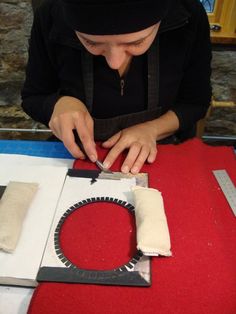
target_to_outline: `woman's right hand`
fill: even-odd
[[[76,98],[68,96],[64,96],[59,99],[55,105],[53,113],[49,122],[49,126],[55,136],[60,139],[71,154],[76,158],[84,159],[85,157],[81,150],[79,148],[75,141],[73,130],[76,130],[81,141],[88,156],[92,162],[96,162],[97,158],[96,145],[94,141],[93,120],[86,107],[81,101]]]

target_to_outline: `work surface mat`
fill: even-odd
[[[179,145],[158,145],[158,158],[154,164],[144,166],[142,171],[149,173],[149,186],[156,188],[162,192],[171,238],[173,256],[169,258],[157,257],[152,259],[152,286],[147,288],[133,287],[124,287],[78,284],[44,283],[39,285],[36,289],[29,308],[29,314],[100,313],[124,313],[193,314],[236,314],[236,220],[212,172],[216,169],[226,169],[232,181],[236,184],[236,162],[233,150],[229,147],[215,147],[207,146],[197,139],[193,139]],[[97,251],[101,252],[99,258],[107,261],[114,252],[121,252],[120,248],[125,246],[123,242],[136,240],[127,235],[127,225],[131,222],[118,213],[119,225],[124,218],[124,238],[121,231],[119,237],[116,236],[117,230],[116,220],[111,214],[107,216],[105,210],[99,214],[99,207],[95,212],[95,217],[91,216],[91,220],[85,212],[84,224],[80,222],[81,228],[71,228],[69,239],[77,238],[77,234],[82,233],[86,238],[86,223],[90,230],[91,225],[96,219],[96,224],[101,226],[102,233],[96,228],[97,235],[93,237],[93,244]],[[81,243],[69,240],[65,236],[62,240],[64,245],[72,254],[78,254],[78,250],[86,251],[85,247],[80,247]],[[85,169],[94,168],[90,162],[77,161],[74,167]],[[113,167],[114,171],[118,170],[121,162],[122,157]],[[107,151],[99,150],[99,155],[105,155]],[[86,240],[82,244],[86,246]]]

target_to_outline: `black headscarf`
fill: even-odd
[[[137,32],[155,24],[161,20],[167,15],[170,4],[173,0],[60,0],[64,13],[65,18],[71,28],[83,33],[97,35],[111,35]]]

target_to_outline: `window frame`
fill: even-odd
[[[211,39],[213,43],[225,43],[236,44],[236,0],[215,0],[214,8],[212,12],[207,13],[211,29]]]

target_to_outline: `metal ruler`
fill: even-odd
[[[226,170],[213,170],[213,173],[225,196],[235,216],[236,216],[236,188],[230,178]]]

